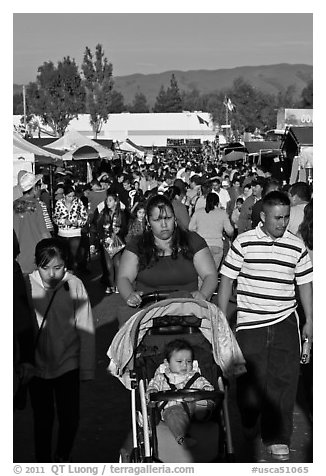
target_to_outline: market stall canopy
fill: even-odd
[[[26,150],[25,149],[14,144],[13,147],[13,159],[16,160],[20,160],[26,162],[34,163],[35,161],[35,157],[33,153]]]
[[[249,142],[245,142],[245,145],[249,155],[271,155],[275,156],[280,155],[281,151],[281,141],[247,141]]]
[[[13,185],[16,186],[18,179],[18,174],[20,170],[25,170],[29,172],[33,172],[35,162],[35,158],[33,153],[29,152],[22,148],[15,145],[13,147]],[[19,197],[14,197],[17,198]]]
[[[242,151],[231,150],[229,153],[225,153],[225,150],[222,156],[222,161],[225,162],[235,161],[242,160],[246,157],[246,152]]]
[[[222,161],[224,162],[228,162],[242,160],[246,157],[247,150],[244,145],[239,142],[230,142],[220,147],[220,148],[222,155]]]
[[[13,144],[14,148],[23,150],[27,153],[34,154],[35,159],[42,157],[46,157],[52,160],[54,164],[61,160],[60,154],[55,154],[47,150],[42,147],[38,147],[37,145],[32,144],[29,142],[16,132],[14,130],[13,135]]]
[[[131,152],[136,154],[137,156],[142,157],[145,155],[145,149],[142,147],[137,145],[127,138],[126,140],[120,143],[119,144],[119,150],[126,152]]]
[[[71,130],[63,136],[50,144],[51,149],[64,150],[65,154],[61,157],[64,161],[77,160],[87,160],[101,158],[111,159],[114,153],[109,149],[84,136],[75,130]]]
[[[292,137],[294,140],[298,145],[311,146],[313,145],[313,127],[309,126],[311,127],[290,127],[287,134],[287,137]]]
[[[36,146],[36,145],[31,143],[25,139],[16,132],[14,130],[13,135],[13,148],[14,158],[16,157],[15,154],[19,153],[21,157],[23,153],[27,156],[26,154],[33,154],[35,162],[45,164],[45,163],[55,165],[62,165],[62,161],[60,155],[49,151],[44,148]]]

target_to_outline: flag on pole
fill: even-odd
[[[200,124],[206,124],[206,126],[210,126],[209,125],[208,121],[204,120],[204,119],[197,115],[197,117],[199,121]]]
[[[227,98],[225,97],[224,103],[223,103],[225,107],[227,107],[230,112],[234,111],[234,113],[236,109],[235,105],[232,102],[230,98]]]

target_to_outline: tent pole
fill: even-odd
[[[54,202],[53,185],[53,171],[52,164],[50,164],[50,183],[50,193],[51,209],[52,213],[54,210]]]

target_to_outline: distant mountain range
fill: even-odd
[[[174,73],[180,90],[188,92],[196,88],[201,93],[216,92],[231,87],[235,79],[241,77],[257,89],[270,94],[276,94],[281,91],[285,91],[288,87],[293,85],[295,88],[294,96],[298,99],[301,94],[302,90],[313,77],[313,66],[304,64],[290,64],[285,63],[273,65],[253,66],[236,67],[231,69],[201,70],[180,71],[176,70],[167,71],[157,74],[135,74],[124,76],[118,76],[114,77],[114,88],[123,95],[125,104],[130,104],[132,103],[136,93],[142,93],[146,96],[149,106],[153,106],[162,84],[165,88],[169,87],[171,75]],[[22,86],[14,83],[13,90],[14,94],[22,91]]]

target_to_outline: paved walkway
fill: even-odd
[[[106,352],[118,328],[117,317],[117,310],[122,301],[121,297],[117,294],[106,296],[104,292],[104,287],[99,280],[99,264],[96,259],[91,262],[91,274],[83,279],[91,300],[96,326],[96,357],[97,361],[96,380],[92,382],[83,383],[81,390],[81,417],[80,426],[73,453],[73,462],[77,463],[102,462],[118,462],[120,448],[130,429],[130,394],[117,379],[108,374],[106,370],[108,363]],[[294,432],[291,445],[290,458],[290,463],[307,463],[312,462],[312,426],[303,384],[303,378],[301,378],[299,387],[298,396],[294,417]],[[33,462],[32,415],[29,403],[25,411],[19,411],[14,414],[13,433],[14,431],[13,461],[17,463],[24,463]],[[247,446],[242,436],[241,426],[234,396],[235,385],[231,380],[229,405],[232,431],[237,462],[246,462],[247,452]],[[276,463],[262,449],[261,461]],[[234,309],[230,303],[230,312]]]

